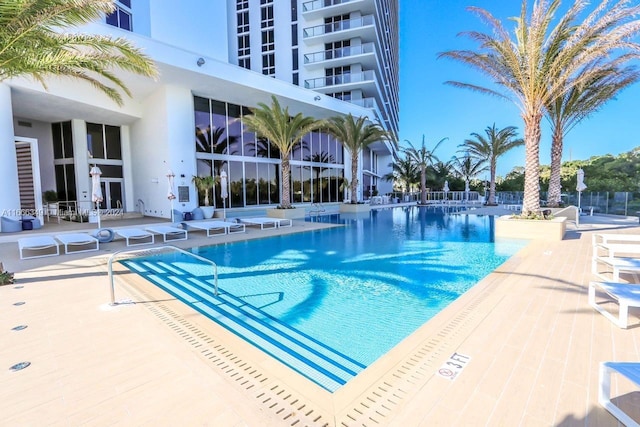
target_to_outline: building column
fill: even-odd
[[[20,200],[14,130],[11,94],[11,88],[6,84],[0,82],[0,181],[2,188],[0,192],[0,216],[6,216],[17,218],[20,208]]]
[[[88,149],[86,123],[84,120],[76,119],[71,120],[72,131],[76,188],[78,208],[84,210],[91,210],[93,206],[91,199],[92,191],[91,184]]]

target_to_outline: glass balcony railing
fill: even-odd
[[[370,26],[374,24],[374,19],[373,15],[367,15],[362,17],[330,23],[320,25],[312,27],[306,28],[303,31],[303,37],[306,38],[352,29],[362,28],[360,27]]]
[[[377,103],[374,97],[367,97],[369,98],[354,99],[348,100],[349,103],[360,106],[366,108],[373,109],[377,109]]]
[[[374,43],[366,43],[358,46],[352,46],[317,52],[304,55],[304,64],[309,64],[329,60],[375,52],[375,47]]]
[[[370,81],[375,81],[375,73],[371,69],[360,73],[351,73],[305,80],[305,88],[310,89],[316,89],[324,87],[341,85],[346,84]]]
[[[328,7],[349,2],[353,0],[314,0],[312,1],[308,1],[303,4],[303,13]]]

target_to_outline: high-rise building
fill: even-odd
[[[227,208],[272,207],[280,202],[280,158],[269,142],[247,131],[241,120],[261,102],[269,104],[273,95],[294,114],[301,113],[320,119],[342,114],[365,116],[397,135],[397,43],[397,0],[310,1],[236,0],[219,1],[183,0],[177,8],[155,0],[116,0],[117,11],[99,21],[73,30],[128,38],[154,60],[161,74],[157,82],[122,72],[118,74],[133,94],[120,106],[84,82],[63,78],[47,78],[47,87],[25,77],[0,82],[0,177],[4,182],[0,198],[0,210],[4,216],[18,216],[20,209],[35,209],[42,218],[42,192],[52,189],[60,199],[79,210],[92,208],[90,168],[99,166],[104,197],[101,208],[140,212],[146,215],[171,218],[171,208],[190,212],[200,201],[192,176],[228,174],[229,196],[224,202]],[[294,204],[337,203],[345,197],[340,187],[345,178],[352,181],[349,156],[340,143],[323,132],[313,132],[291,156],[291,185]],[[381,180],[394,153],[391,143],[380,141],[361,153],[358,199],[391,192],[391,183]],[[170,168],[175,174],[176,199],[171,206],[167,198],[166,176]],[[213,198],[218,207],[224,203],[217,187]]]

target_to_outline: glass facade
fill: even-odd
[[[201,176],[212,175],[218,177],[223,169],[227,172],[229,183],[229,196],[225,202],[227,207],[241,207],[278,204],[280,200],[281,163],[279,150],[266,139],[247,130],[242,123],[242,117],[251,114],[249,108],[219,101],[195,96],[194,100],[195,134],[195,148],[197,164],[197,174]],[[340,200],[339,188],[344,178],[344,152],[342,144],[324,132],[313,132],[304,137],[301,143],[291,152],[291,186],[293,203],[317,203],[336,202]],[[215,205],[219,207],[223,205],[218,184],[214,193]]]

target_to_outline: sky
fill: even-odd
[[[486,9],[501,20],[507,29],[512,29],[513,25],[506,18],[519,15],[521,2],[517,0],[400,0],[400,141],[410,140],[415,147],[421,146],[424,134],[427,148],[431,149],[443,138],[449,138],[435,150],[435,154],[442,162],[461,155],[459,146],[473,133],[484,134],[486,128],[495,124],[499,129],[509,126],[516,126],[520,137],[523,137],[523,123],[516,104],[498,98],[443,84],[448,79],[487,86],[491,82],[485,75],[460,63],[446,59],[437,59],[437,54],[449,50],[476,49],[476,44],[457,34],[471,30],[488,30],[476,15],[466,10],[469,5]],[[566,135],[564,143],[563,160],[586,160],[592,156],[609,154],[616,155],[629,151],[640,144],[640,83],[627,89],[577,126]],[[517,166],[524,166],[525,157],[524,146],[514,149],[498,159],[497,174],[502,177]],[[550,164],[551,133],[544,118],[540,151],[540,164]],[[562,2],[568,6],[569,0]]]

